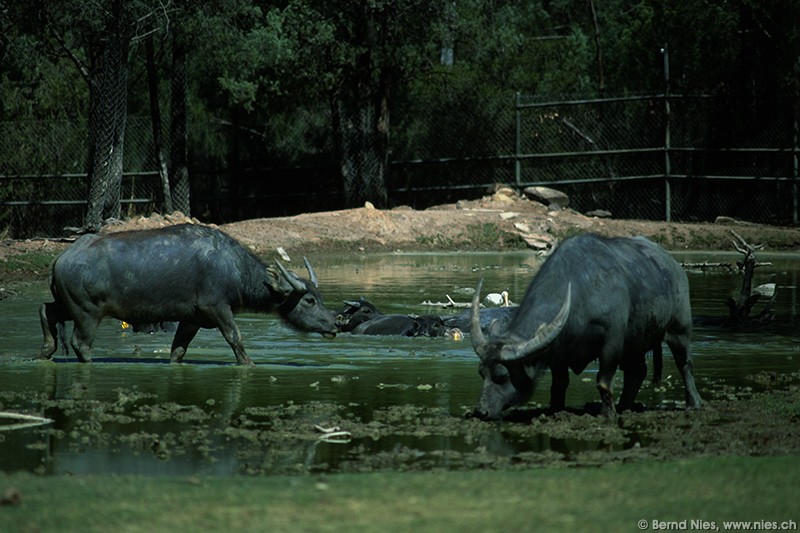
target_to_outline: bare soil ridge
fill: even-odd
[[[240,221],[218,226],[260,255],[272,255],[279,246],[290,252],[308,254],[344,251],[379,252],[383,251],[490,250],[546,248],[573,234],[591,232],[609,236],[643,235],[671,250],[731,250],[731,228],[751,243],[763,244],[765,251],[800,251],[800,229],[741,222],[724,219],[726,223],[688,223],[600,218],[586,216],[571,209],[553,210],[542,204],[520,196],[498,193],[476,200],[466,200],[421,210],[402,207],[387,210],[376,209],[369,204],[360,208]],[[103,226],[103,232],[149,229],[185,222],[202,223],[176,212],[172,215],[135,218]],[[35,240],[7,240],[0,243],[0,261],[12,255],[33,251],[56,252],[70,244],[56,240],[39,239]]]

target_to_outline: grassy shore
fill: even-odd
[[[727,521],[766,521],[758,525],[780,529],[783,522],[800,522],[800,461],[795,457],[732,457],[686,461],[626,464],[586,469],[563,468],[519,471],[487,471],[334,475],[325,477],[191,478],[98,476],[42,477],[24,474],[0,475],[0,487],[9,495],[18,494],[19,504],[0,506],[0,531],[505,531],[633,531],[672,528],[700,529],[727,530]]]

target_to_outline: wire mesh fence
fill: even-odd
[[[546,99],[499,93],[489,98],[475,93],[443,91],[414,104],[402,105],[393,111],[389,170],[386,182],[391,205],[407,204],[417,208],[479,196],[495,182],[518,187],[544,184],[570,194],[571,207],[583,213],[602,208],[618,218],[709,222],[722,215],[749,221],[783,224],[798,223],[798,106],[795,98],[775,98],[763,100],[655,95],[597,99]],[[0,138],[17,141],[0,144],[0,233],[16,238],[62,235],[64,227],[81,226],[86,210],[86,124],[67,122],[0,122]],[[190,167],[193,210],[199,217],[216,222],[243,218],[342,208],[341,178],[333,156],[319,157],[331,150],[329,135],[319,134],[321,145],[307,147],[313,158],[296,147],[271,147],[272,167],[241,160],[236,168]],[[126,128],[122,190],[122,216],[147,215],[164,207],[149,118],[129,117]]]
[[[789,225],[798,221],[798,122],[795,98],[748,99],[660,94],[612,98],[553,100],[515,95],[513,106],[508,95],[505,110],[499,109],[496,102],[460,105],[455,100],[443,105],[449,112],[447,119],[436,122],[436,133],[423,138],[427,146],[411,150],[394,162],[391,191],[413,203],[422,199],[448,201],[469,190],[479,192],[496,182],[521,188],[535,184],[557,188],[570,195],[571,207],[582,212],[603,209],[616,217],[685,221],[711,221],[722,215],[750,221]],[[472,144],[481,147],[475,150],[461,149]]]
[[[20,121],[16,122],[0,122],[0,138],[14,141],[0,144],[0,235],[16,238],[27,238],[37,236],[59,236],[65,234],[65,228],[80,227],[83,223],[87,208],[88,186],[85,168],[87,155],[86,143],[87,127],[85,123],[66,121]],[[122,217],[148,215],[161,207],[162,197],[153,148],[151,124],[148,118],[130,117],[127,122],[124,156],[124,171],[121,188]]]

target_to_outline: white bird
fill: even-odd
[[[485,296],[484,300],[484,304],[488,306],[501,306],[508,307],[509,303],[508,292],[503,290],[502,293],[490,293]]]

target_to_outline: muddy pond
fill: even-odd
[[[798,280],[800,256],[763,254],[758,259],[772,263],[757,270],[755,283],[778,283],[774,321],[753,331],[738,332],[707,324],[695,327],[693,346],[697,384],[706,406],[701,413],[683,412],[683,386],[665,346],[664,384],[658,388],[646,381],[638,398],[645,408],[622,416],[616,425],[596,416],[595,366],[570,380],[566,413],[545,413],[550,377],[542,379],[531,402],[500,424],[465,418],[476,402],[480,388],[476,357],[467,338],[463,340],[340,335],[331,340],[290,330],[273,315],[240,315],[237,320],[255,368],[237,368],[233,353],[217,330],[202,330],[191,344],[183,365],[168,364],[172,333],[131,333],[113,319],[104,320],[95,343],[94,363],[80,365],[72,355],[59,355],[51,362],[35,359],[41,343],[37,306],[51,298],[46,283],[15,284],[0,305],[0,411],[45,418],[40,424],[0,417],[0,469],[7,472],[24,470],[46,475],[87,474],[192,475],[198,476],[475,468],[526,468],[532,466],[680,456],[695,453],[750,453],[749,448],[800,416],[800,345]],[[364,296],[386,313],[450,315],[463,311],[426,306],[421,302],[468,301],[479,276],[484,275],[486,292],[508,291],[512,301],[518,302],[542,260],[527,252],[501,253],[348,255],[312,257],[328,307],[338,311],[343,300]],[[689,271],[694,314],[698,317],[722,317],[728,312],[722,301],[739,290],[742,278],[736,271]],[[735,262],[737,254],[676,253],[677,260]],[[797,434],[775,435],[776,453],[796,453]],[[674,444],[663,428],[681,428],[684,441]]]

